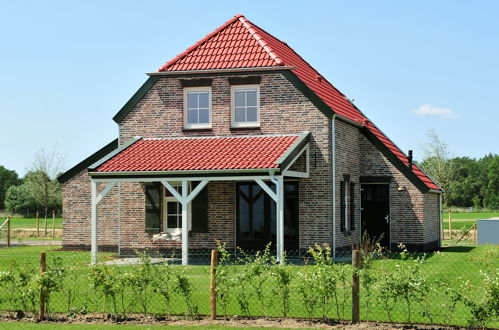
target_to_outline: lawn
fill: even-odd
[[[476,224],[476,221],[474,220],[461,220],[457,221],[451,221],[451,225],[453,230],[461,230],[464,226],[467,230],[468,229],[475,224]],[[443,228],[444,230],[448,230],[449,222],[445,220],[443,222]]]
[[[11,221],[11,227],[12,229],[23,228],[36,228],[36,218],[12,218]],[[61,229],[62,227],[62,218],[55,218],[55,228],[57,229]],[[45,226],[45,219],[40,217],[39,222],[40,230],[41,234],[44,230]],[[52,218],[48,218],[47,221],[47,226],[48,230],[52,229]],[[2,223],[5,219],[3,217],[1,221]]]
[[[491,212],[452,212],[451,215],[451,220],[470,220],[483,219],[487,219],[495,217],[499,217],[499,211],[495,211]],[[449,216],[448,212],[442,212],[442,219],[444,220],[448,220],[448,216]]]
[[[114,308],[110,300],[106,300],[101,292],[93,287],[89,277],[90,271],[88,265],[90,257],[88,252],[54,251],[54,247],[18,247],[14,248],[0,248],[0,272],[8,270],[13,259],[29,272],[37,272],[40,252],[46,250],[48,269],[55,262],[54,258],[59,257],[63,264],[71,267],[64,281],[63,290],[52,295],[50,299],[49,310],[53,312],[71,313],[100,312],[112,312]],[[189,304],[197,306],[199,314],[209,315],[209,289],[210,283],[209,266],[171,266],[176,274],[187,278],[192,291],[190,297],[186,298],[177,292],[171,292],[171,303],[168,308],[165,299],[155,290],[159,285],[152,285],[144,291],[130,288],[121,292],[117,291],[117,312],[121,313],[124,305],[127,312],[142,313],[141,297],[146,297],[147,313],[163,314],[168,310],[173,314],[184,314]],[[466,293],[480,299],[483,295],[482,277],[479,266],[471,258],[484,254],[486,248],[482,246],[461,247],[446,248],[443,252],[430,254],[422,266],[422,272],[426,281],[433,283],[438,280],[445,280],[455,289],[466,283]],[[278,284],[274,277],[268,278],[263,282],[261,300],[255,290],[257,285],[253,282],[243,287],[247,280],[244,266],[236,265],[227,267],[225,271],[233,280],[227,283],[228,293],[226,309],[228,315],[244,315],[241,306],[241,298],[247,297],[247,311],[249,315],[278,317],[282,315],[282,301],[279,296]],[[449,296],[437,285],[433,285],[422,302],[412,306],[412,321],[428,323],[448,323],[464,325],[469,311],[461,302],[457,304],[455,312],[450,315]],[[322,317],[321,310],[318,305],[310,311],[299,289],[302,284],[298,272],[306,272],[314,266],[290,266],[286,269],[290,275],[291,285],[288,316],[299,317]],[[351,305],[350,274],[344,282],[336,281],[337,303],[332,300],[327,306],[326,316],[333,318],[350,319]],[[370,299],[365,298],[367,293],[362,286],[361,301],[361,318],[378,321],[389,321],[388,313],[376,299],[381,292],[374,291]],[[11,296],[23,294],[21,289],[0,283],[0,310],[24,309],[20,301],[9,301]],[[404,269],[412,265],[413,261],[401,260],[395,257],[374,261],[372,269],[374,275],[383,269],[388,272],[394,271],[397,267]],[[108,266],[107,270],[118,279],[134,274],[140,266]],[[391,307],[391,321],[405,322],[407,316],[405,303],[399,302]],[[101,253],[101,260],[111,260],[110,254]],[[371,305],[367,316],[365,305],[368,300]],[[224,306],[218,306],[219,315],[224,313]],[[109,285],[118,285],[119,280],[110,281]],[[162,266],[154,266],[155,270],[167,269]],[[429,306],[431,311],[431,319],[427,316]],[[163,271],[154,278],[165,276]],[[499,326],[498,321],[488,326]],[[499,266],[499,260],[495,260],[495,267]]]

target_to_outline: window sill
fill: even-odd
[[[244,126],[240,127],[230,127],[230,130],[233,131],[250,130],[259,130],[262,128],[259,126]]]
[[[185,128],[185,127],[181,130],[184,132],[203,132],[212,131],[212,129],[211,127],[201,128]]]

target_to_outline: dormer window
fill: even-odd
[[[184,128],[189,129],[194,129],[211,128],[211,87],[193,87],[191,88],[184,88]]]
[[[259,109],[260,105],[260,92],[259,85],[237,85],[231,87],[231,101],[232,105],[231,107],[232,127],[259,127],[260,125]]]

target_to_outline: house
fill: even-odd
[[[261,249],[269,242],[273,242],[278,256],[288,250],[303,250],[315,243],[329,243],[335,249],[349,249],[366,232],[372,237],[381,237],[384,247],[392,248],[401,243],[414,250],[431,250],[439,247],[441,242],[440,211],[442,190],[405,154],[344,95],[285,43],[251,22],[241,15],[237,15],[153,73],[148,74],[149,78],[113,118],[119,127],[119,137],[59,177],[63,185],[64,234],[63,247],[74,249],[91,249],[95,258],[97,251],[112,250],[121,253],[140,248],[181,250],[183,263],[188,263],[189,251],[214,248],[216,239],[225,242],[229,248],[237,246],[250,250]]]

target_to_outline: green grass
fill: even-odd
[[[11,227],[12,229],[23,228],[36,228],[36,218],[12,218],[11,221]],[[61,229],[62,227],[62,218],[56,218],[55,221],[55,228],[57,229]],[[44,217],[39,219],[40,232],[43,233],[45,226],[45,221]],[[52,229],[52,218],[48,218],[47,221],[47,226],[48,230]],[[3,217],[0,221],[3,223],[4,220]]]
[[[112,305],[104,299],[101,293],[95,290],[90,282],[88,265],[90,258],[89,252],[54,251],[55,247],[28,247],[0,248],[0,271],[8,270],[13,259],[37,273],[40,251],[47,251],[47,262],[49,269],[55,257],[60,257],[63,263],[71,267],[73,276],[66,276],[63,292],[53,293],[49,305],[50,312],[68,313],[68,293],[73,294],[74,300],[70,305],[78,311],[83,309],[89,312],[112,312]],[[422,267],[428,281],[444,279],[450,282],[456,288],[467,280],[469,293],[478,299],[483,295],[482,277],[479,266],[471,258],[484,254],[486,247],[480,246],[458,246],[444,249],[444,252],[430,254]],[[209,315],[209,303],[210,271],[209,266],[174,266],[175,270],[185,273],[192,285],[192,301],[198,306],[200,314]],[[249,304],[251,315],[281,317],[281,302],[275,291],[276,283],[274,279],[269,279],[265,284],[265,306],[260,303],[254,294]],[[444,317],[448,312],[448,297],[437,287],[427,298],[426,304],[430,304],[433,315],[432,323],[445,323]],[[321,316],[318,310],[311,315],[308,315],[300,294],[294,288],[291,293],[289,317],[312,317],[316,318]],[[152,290],[148,293],[149,313],[164,314],[166,309],[163,298]],[[3,287],[0,282],[0,310],[23,309],[17,302],[15,307],[8,300],[16,288]],[[404,268],[411,261],[389,258],[373,262],[374,272],[381,269],[392,270],[399,265]],[[368,319],[378,321],[389,321],[387,312],[374,299],[378,293],[374,292]],[[242,315],[237,299],[242,294],[233,282],[227,310],[227,315]],[[340,297],[344,296],[347,301],[339,318],[350,319],[351,287],[337,287]],[[138,292],[126,292],[124,298],[128,312],[141,313],[141,308],[137,302]],[[459,303],[450,323],[464,325],[469,311],[463,304]],[[171,314],[183,314],[186,309],[185,301],[178,294],[172,294]],[[392,312],[392,320],[398,322],[406,322],[406,306],[402,303],[395,306]],[[423,315],[423,305],[413,306],[412,322],[430,323],[429,319]],[[292,287],[297,285],[298,273],[312,266],[290,266]],[[108,266],[114,274],[132,271],[136,266]],[[244,266],[230,266],[228,271],[237,275]],[[365,298],[363,291],[361,297],[361,317],[365,318],[364,310]],[[328,317],[337,318],[336,308],[332,308],[328,313]],[[101,260],[110,260],[109,254],[101,253]],[[488,325],[499,327],[499,321]],[[219,314],[224,313],[220,305],[218,309]],[[499,260],[495,260],[496,265],[499,266]]]
[[[451,221],[451,225],[453,230],[461,230],[463,227],[464,226],[467,230],[477,222],[474,220],[470,220],[468,221]],[[444,230],[448,230],[449,222],[447,221],[443,221],[443,228]]]
[[[488,219],[494,217],[499,217],[499,211],[495,211],[493,212],[452,212],[451,215],[451,219],[454,220],[469,220],[484,219]],[[443,212],[442,215],[442,219],[447,221],[448,217],[448,212]]]

